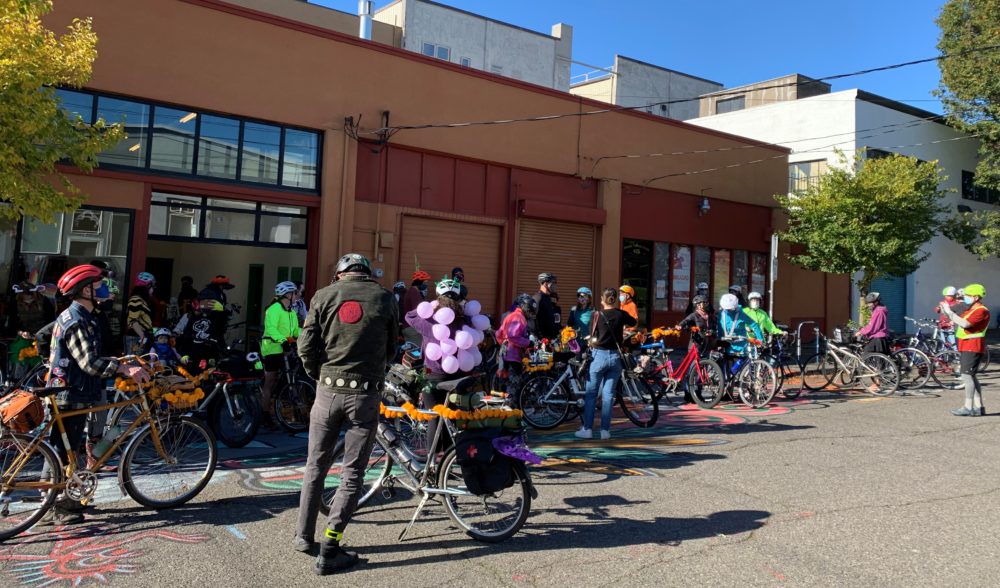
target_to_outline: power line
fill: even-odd
[[[638,106],[615,106],[599,110],[572,112],[559,114],[494,120],[451,123],[433,123],[414,125],[402,125],[386,126],[370,131],[357,131],[358,135],[384,134],[388,132],[396,132],[404,130],[420,130],[438,128],[457,128],[477,126],[499,125],[526,122],[538,122],[556,120],[564,118],[589,116],[610,113],[645,109],[654,106],[676,104],[700,100],[700,97],[660,101]],[[992,45],[949,54],[942,54],[932,57],[898,63],[846,73],[831,75],[798,82],[789,82],[753,88],[754,91],[800,86],[870,74],[977,53],[1000,49],[1000,45]],[[748,90],[712,93],[713,97],[744,95]]]

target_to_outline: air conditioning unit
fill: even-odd
[[[172,200],[168,200],[169,204],[169,213],[177,215],[194,216],[195,208],[188,206],[184,206],[190,204],[188,201]]]

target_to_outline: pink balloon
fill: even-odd
[[[442,360],[441,366],[444,371],[449,374],[453,374],[459,370],[460,366],[459,360],[453,355],[449,355]]]
[[[471,317],[480,314],[482,308],[480,302],[476,300],[471,300],[466,302],[464,306],[464,314]]]
[[[456,319],[454,311],[449,308],[439,308],[434,314],[434,320],[438,323],[444,325],[449,325]]]
[[[484,315],[479,314],[472,317],[471,322],[474,327],[480,331],[484,331],[490,327],[490,323],[489,318]]]
[[[474,365],[479,365],[482,363],[483,359],[482,353],[480,352],[478,348],[474,347],[469,350],[473,357],[474,361]]]
[[[474,358],[472,354],[466,350],[462,349],[458,353],[457,357],[460,369],[466,372],[471,371],[475,366]]]
[[[439,305],[439,302],[436,300],[434,300],[430,302],[432,308],[436,310]]]
[[[428,302],[425,301],[418,304],[416,309],[418,317],[425,319],[429,319],[433,315],[434,311],[433,306]]]
[[[474,346],[474,341],[472,335],[466,331],[462,330],[455,334],[455,341],[457,345],[460,350],[466,350]]]
[[[440,346],[436,343],[428,343],[425,349],[425,355],[427,359],[434,361],[438,361],[442,358],[443,354]]]
[[[439,342],[442,351],[445,356],[451,356],[455,354],[458,350],[457,345],[454,340],[450,339],[444,339]]]
[[[432,326],[432,331],[433,335],[439,342],[450,338],[451,333],[448,327],[442,324],[436,324]]]
[[[485,339],[485,334],[481,331],[473,330],[473,336],[475,345],[480,345]]]

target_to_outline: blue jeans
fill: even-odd
[[[587,429],[591,428],[593,424],[598,390],[602,392],[601,430],[610,430],[612,407],[615,389],[619,381],[623,368],[620,356],[617,351],[598,349],[593,349],[592,354],[592,359],[589,370],[589,378],[587,383],[583,421],[583,427]]]

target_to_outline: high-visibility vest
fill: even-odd
[[[956,326],[956,339],[968,339],[981,338],[985,337],[986,328],[988,327],[988,320],[987,323],[983,326],[981,331],[977,332],[970,332],[960,326]],[[971,315],[973,311],[978,307],[985,306],[979,303],[974,303],[966,313],[961,317],[964,319]]]

